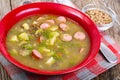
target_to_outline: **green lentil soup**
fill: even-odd
[[[79,24],[72,20],[63,16],[51,15],[33,15],[35,16],[30,16],[23,19],[13,26],[9,32],[8,33],[6,41],[8,51],[13,58],[14,58],[21,63],[32,68],[43,70],[63,70],[74,66],[83,61],[86,57],[90,48],[90,42],[88,34],[85,31]]]

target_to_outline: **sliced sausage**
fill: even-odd
[[[42,23],[40,26],[40,28],[45,29],[49,28],[51,26],[47,23]]]
[[[41,53],[34,49],[33,51],[32,49],[32,52],[33,56],[39,59],[42,59],[43,58],[41,54]]]
[[[72,36],[69,34],[64,34],[61,36],[61,40],[64,41],[71,41],[72,40]]]
[[[46,22],[50,23],[51,24],[55,24],[55,21],[53,20],[47,20]]]
[[[80,40],[84,40],[85,38],[85,34],[82,32],[77,32],[74,34],[74,38]]]
[[[63,16],[59,16],[57,19],[57,21],[61,23],[65,23],[66,22],[66,18]]]
[[[70,30],[69,29],[69,26],[67,24],[63,23],[62,22],[59,26],[61,30],[66,31]]]

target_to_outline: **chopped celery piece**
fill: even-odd
[[[49,34],[53,37],[50,37],[47,41],[46,39],[46,44],[49,45],[54,45],[55,42],[57,37],[59,36],[59,33],[57,32],[52,32]]]
[[[38,29],[37,31],[36,29],[35,35],[41,34],[43,31],[43,29]]]
[[[33,48],[34,47],[30,44],[25,44],[27,45],[23,45],[23,49],[24,48],[28,50],[32,50]]]
[[[51,31],[47,30],[45,30],[42,34],[44,37],[48,38],[52,37],[50,35]]]
[[[14,42],[18,42],[19,41],[16,35],[15,35],[11,37],[10,41]]]
[[[55,52],[54,51],[50,51],[47,56],[51,56],[55,54]]]
[[[55,41],[56,41],[56,37],[55,37],[48,39],[46,42],[47,45],[54,45]]]
[[[22,41],[17,45],[21,46],[28,43],[27,41]]]
[[[59,32],[52,32],[48,30],[45,30],[42,34],[44,37],[49,38],[58,37],[60,35]]]
[[[20,40],[29,40],[28,34],[25,32],[24,32],[19,35],[18,36]]]
[[[18,53],[16,49],[12,49],[10,52],[10,54],[15,55],[19,54]]]
[[[55,63],[55,59],[52,57],[50,57],[46,62],[46,64],[51,66],[51,65]]]
[[[54,25],[56,26],[51,26],[49,29],[52,31],[54,31],[58,29],[58,26]]]
[[[39,47],[38,51],[39,50],[41,52],[50,52],[50,49],[49,49],[45,47]]]
[[[28,24],[26,23],[25,22],[22,26],[25,30],[29,30],[30,28]]]
[[[51,31],[50,36],[54,37],[58,37],[60,35],[59,32],[52,32]]]
[[[31,50],[20,50],[19,54],[22,56],[27,56],[31,54]]]
[[[62,53],[56,53],[52,55],[54,56],[53,57],[57,60],[61,60],[62,58]]]

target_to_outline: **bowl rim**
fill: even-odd
[[[38,3],[34,3],[28,4],[18,7],[10,12],[1,20],[0,24],[0,28],[3,28],[1,29],[0,30],[0,50],[6,59],[13,64],[20,68],[33,73],[47,75],[56,75],[69,73],[74,71],[78,70],[86,65],[94,59],[97,54],[99,50],[100,44],[100,39],[101,37],[99,32],[96,26],[90,18],[88,17],[83,13],[82,12],[71,7],[56,3],[48,2],[36,2]],[[71,68],[66,69],[66,70],[50,71],[40,70],[32,68],[29,67],[22,64],[10,56],[10,53],[9,55],[5,46],[5,42],[6,42],[3,38],[5,37],[6,39],[5,35],[7,34],[4,28],[6,24],[5,25],[7,19],[9,21],[8,17],[9,18],[12,18],[17,17],[12,14],[17,14],[17,12],[20,16],[21,15],[23,14],[19,12],[21,11],[25,12],[25,16],[27,12],[23,11],[25,10],[29,12],[28,8],[29,9],[32,9],[32,11],[35,7],[36,11],[38,7],[39,8],[41,9],[45,7],[47,5],[52,6],[50,7],[46,7],[46,9],[53,9],[53,8],[58,11],[62,11],[61,12],[63,11],[66,12],[66,16],[67,16],[69,12],[69,16],[73,16],[71,17],[78,19],[76,20],[82,19],[84,20],[80,20],[84,22],[82,23],[81,21],[82,26],[83,25],[89,25],[95,29],[90,33],[93,34],[97,37],[94,40],[93,38],[95,37],[93,36],[92,35],[92,40],[93,40],[92,43],[90,43],[94,45],[91,46],[92,50],[91,50],[88,52],[92,54],[92,55],[89,54],[89,55],[82,63]],[[88,24],[82,24],[85,23],[86,23],[89,22]],[[20,17],[19,17],[20,19],[22,18]],[[31,12],[30,14],[32,14]],[[64,12],[63,14],[65,14]],[[59,10],[58,9],[59,7]],[[44,12],[44,9],[43,10]],[[94,51],[93,49],[94,48]]]

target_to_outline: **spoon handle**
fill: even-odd
[[[103,43],[101,41],[100,50],[106,59],[111,63],[116,63],[118,59],[116,55]]]

